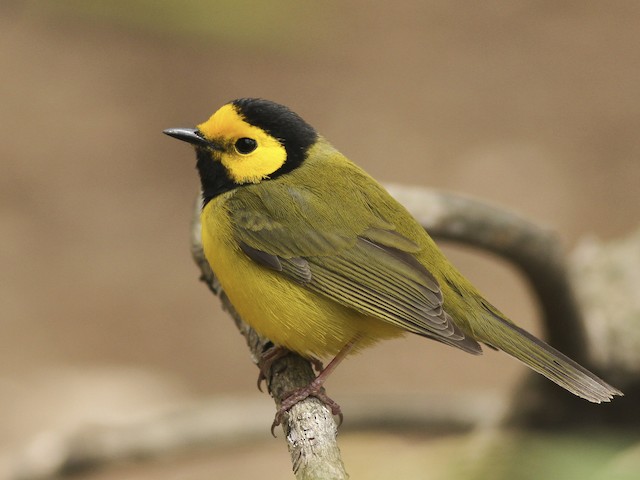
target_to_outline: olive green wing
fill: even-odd
[[[240,248],[252,260],[285,276],[305,287],[364,314],[387,322],[413,333],[432,338],[472,353],[481,353],[481,347],[477,342],[463,333],[443,308],[443,295],[437,280],[413,255],[421,248],[395,231],[392,224],[375,216],[371,210],[358,210],[361,214],[343,218],[345,209],[318,201],[312,192],[270,182],[269,189],[244,188],[231,198],[229,211],[233,222],[235,237]]]

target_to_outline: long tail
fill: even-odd
[[[572,393],[593,403],[610,402],[615,395],[623,396],[622,392],[607,383],[565,355],[521,328],[490,311],[491,319],[483,326],[482,331],[474,331],[476,338],[480,341],[505,352],[521,361],[531,368]]]

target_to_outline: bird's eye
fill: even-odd
[[[257,141],[251,138],[243,137],[237,140],[234,145],[237,152],[241,154],[248,154],[252,152],[258,147]]]

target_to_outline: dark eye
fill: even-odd
[[[255,150],[258,146],[256,141],[251,138],[244,137],[239,139],[235,142],[235,148],[238,153],[243,154],[248,154]]]

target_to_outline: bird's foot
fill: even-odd
[[[305,387],[294,390],[287,395],[283,400],[276,414],[271,427],[271,433],[275,436],[274,431],[275,427],[281,424],[285,415],[293,406],[311,396],[315,397],[322,402],[331,410],[332,414],[339,416],[339,422],[338,426],[342,425],[343,416],[339,405],[329,397],[327,396],[323,387],[324,382],[340,363],[353,349],[359,340],[359,336],[356,336],[346,344],[326,367],[322,369],[322,364],[316,360],[312,362],[316,368],[321,370],[314,380]]]
[[[315,397],[331,410],[331,414],[339,417],[338,427],[343,423],[343,416],[339,404],[329,397],[326,393],[322,385],[324,379],[319,376],[305,387],[300,388],[292,391],[286,396],[282,402],[280,407],[277,412],[271,427],[271,434],[275,437],[274,429],[283,422],[285,416],[293,406],[309,397]]]
[[[284,357],[291,352],[283,347],[271,344],[269,348],[264,351],[258,361],[259,373],[257,381],[257,387],[262,393],[262,382],[267,381],[268,375],[270,375],[273,364],[278,360]],[[321,372],[324,368],[322,362],[315,358],[309,358],[309,360],[317,372]]]
[[[257,381],[257,387],[262,393],[262,382],[267,380],[269,373],[270,375],[273,363],[287,355],[289,351],[283,347],[271,344],[271,346],[263,352],[259,359],[257,364],[259,369],[259,373]]]

